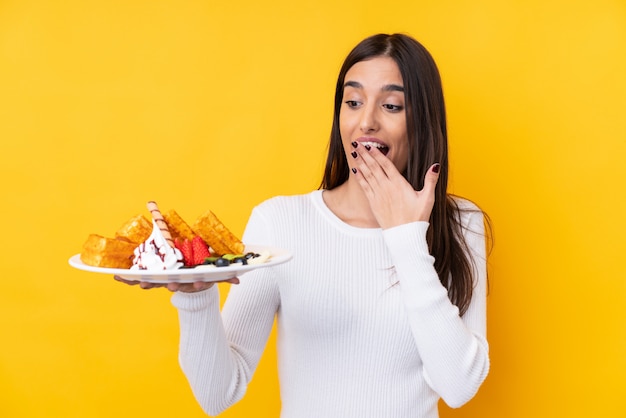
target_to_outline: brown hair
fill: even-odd
[[[448,170],[448,149],[445,107],[441,81],[438,69],[430,53],[416,40],[404,34],[378,34],[361,41],[349,54],[341,67],[336,86],[334,112],[327,162],[320,188],[330,190],[344,183],[349,178],[349,170],[340,135],[339,116],[342,103],[345,75],[352,66],[358,62],[381,56],[392,57],[398,66],[404,83],[407,130],[410,150],[406,170],[403,175],[415,190],[422,190],[426,172],[433,163],[441,164],[435,195],[435,203],[431,215],[427,238],[431,254],[435,259],[435,268],[443,285],[447,288],[449,299],[459,308],[460,316],[466,312],[472,297],[474,281],[472,260],[463,236],[461,221],[461,210],[453,197],[447,193]]]

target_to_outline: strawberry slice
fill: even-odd
[[[175,248],[179,250],[181,253],[183,257],[183,262],[185,266],[189,265],[187,260],[192,258],[187,258],[189,257],[193,257],[193,255],[192,254],[188,254],[186,255],[187,250],[185,247],[184,240],[183,240],[178,237],[174,239]]]
[[[203,263],[206,257],[210,257],[209,247],[203,239],[199,236],[195,236],[192,240],[191,245],[192,243],[193,255],[193,265],[198,265]]]
[[[175,247],[179,249],[183,256],[184,265],[189,267],[194,265],[193,262],[193,252],[192,243],[188,239],[184,239],[184,241],[179,239],[175,239]]]

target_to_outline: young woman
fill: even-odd
[[[217,286],[204,283],[168,285],[181,320],[180,363],[200,404],[208,414],[216,415],[242,398],[264,349],[275,319],[278,331],[278,356],[283,418],[326,417],[356,417],[435,418],[440,397],[451,407],[461,406],[475,395],[490,369],[486,336],[486,263],[483,213],[469,201],[446,194],[448,166],[446,120],[441,83],[436,65],[425,48],[409,36],[379,34],[361,41],[347,57],[338,77],[328,160],[320,189],[305,195],[273,198],[254,208],[242,240],[290,249],[295,257],[288,263],[247,273],[238,286],[233,286],[221,313]]]

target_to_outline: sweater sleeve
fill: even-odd
[[[195,293],[176,292],[171,301],[178,311],[180,326],[179,362],[195,396],[204,411],[210,415],[217,415],[242,398],[259,361],[272,328],[279,301],[277,288],[270,267],[251,271],[241,276],[239,285],[232,285],[227,299],[221,313],[219,306],[220,301],[218,286],[214,286],[206,291]],[[250,243],[271,245],[269,227],[264,218],[255,208],[250,218],[243,237],[243,242]]]
[[[486,260],[483,215],[478,210],[463,213],[464,234],[474,265],[475,284],[471,303],[466,313],[460,318],[458,308],[449,300],[446,288],[441,283],[434,267],[434,259],[429,253],[426,234],[429,224],[425,222],[416,222],[388,229],[383,232],[386,243],[392,254],[413,336],[423,362],[424,374],[427,382],[450,407],[460,407],[473,397],[488,374],[490,364],[486,336]]]

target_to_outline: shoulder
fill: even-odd
[[[490,221],[488,217],[482,209],[478,205],[471,201],[457,196],[449,196],[449,200],[453,208],[456,212],[453,218],[457,221],[455,226],[457,237],[463,241],[463,246],[475,267],[477,263],[481,263],[485,261],[487,256],[487,246],[491,244],[492,233]],[[482,269],[479,269],[475,274],[481,274]]]
[[[475,233],[484,234],[485,213],[483,211],[477,204],[470,200],[459,196],[449,195],[448,198],[452,210],[456,212],[454,218],[457,220],[464,232],[470,231]]]
[[[453,204],[460,212],[478,212],[482,213],[482,211],[477,204],[470,200],[466,198],[460,196],[454,195],[448,195],[448,198]]]
[[[255,206],[252,210],[244,234],[244,242],[261,242],[278,246],[284,246],[284,238],[300,231],[305,226],[309,224],[307,214],[311,212],[310,207],[313,207],[312,198],[313,192],[308,194],[288,196],[276,196],[268,199]]]
[[[317,190],[305,194],[291,195],[281,195],[270,198],[257,205],[253,210],[255,212],[273,216],[286,215],[294,213],[298,213],[313,205],[313,202],[317,193],[321,192]]]
[[[310,204],[313,196],[320,191],[316,190],[305,194],[289,195],[280,195],[272,197],[264,201],[257,205],[258,208],[290,207],[293,206],[301,206]]]

